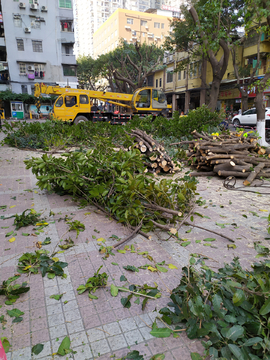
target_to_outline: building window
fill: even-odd
[[[136,36],[136,31],[134,30],[132,30],[132,35],[135,36]]]
[[[147,26],[147,21],[143,20],[141,20],[141,26]]]
[[[16,39],[17,43],[17,47],[18,51],[24,51],[24,43],[23,39]]]
[[[161,23],[161,29],[164,29],[164,23]]]
[[[181,80],[181,71],[179,71],[178,74],[178,80]]]
[[[21,85],[21,88],[22,94],[28,94],[27,85]]]
[[[16,27],[22,27],[22,19],[20,18],[13,18],[15,28]]]
[[[158,88],[158,79],[156,79],[156,88]]]
[[[133,19],[131,18],[127,18],[127,24],[133,24]]]
[[[37,0],[29,0],[29,4],[39,4],[39,1]]]
[[[186,70],[184,70],[183,73],[183,79],[186,79]]]
[[[64,76],[76,76],[76,67],[71,65],[63,65],[63,72]]]
[[[65,8],[72,9],[72,1],[70,0],[59,0],[59,7],[61,8]]]
[[[61,29],[61,31],[72,32],[73,32],[73,21],[67,20],[62,20],[64,21],[60,21]]]
[[[31,95],[33,95],[34,97],[35,93],[35,86],[33,85],[31,85]]]
[[[38,41],[32,40],[33,53],[34,52],[43,52],[42,47],[42,41]]]
[[[173,82],[173,72],[174,71],[170,70],[168,71],[167,72],[167,83],[169,83]]]
[[[160,23],[156,22],[154,22],[154,28],[160,28]]]
[[[160,78],[159,81],[159,86],[161,89],[162,85],[162,78]]]
[[[25,75],[26,73],[26,64],[25,63],[21,63],[19,64],[20,70],[20,75]]]

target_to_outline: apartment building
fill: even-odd
[[[108,20],[113,13],[118,9],[123,9],[144,12],[150,9],[161,9],[169,0],[74,0],[74,9],[75,31],[75,50],[76,57],[82,55],[89,56],[87,55],[94,56],[94,34],[104,22]],[[179,6],[175,7],[179,10]]]
[[[153,84],[155,88],[161,89],[166,93],[168,102],[172,104],[172,109],[186,112],[196,108],[208,102],[208,93],[213,77],[211,65],[206,60],[202,62],[201,59],[191,62],[188,67],[178,72],[174,72],[178,64],[187,59],[189,53],[181,52],[177,52],[172,54],[167,54],[164,56],[163,63],[166,67],[162,70],[156,71],[153,75]],[[237,80],[235,77],[233,63],[230,55],[227,69],[221,83],[218,101],[217,108],[237,112],[241,107],[241,94],[237,85]],[[257,63],[257,46],[259,34],[245,40],[242,45],[238,47],[237,58],[242,69],[246,69],[246,75],[240,81],[240,86],[244,86],[247,82],[250,74]],[[261,79],[270,67],[270,38],[265,34],[262,33],[259,46],[260,56],[260,63],[256,73],[255,79]],[[248,107],[250,108],[255,106],[254,99],[255,101],[255,87],[249,90]],[[270,106],[270,87],[264,90],[264,98],[265,106]],[[222,55],[221,49],[218,54],[219,59]]]
[[[122,9],[118,9],[94,34],[93,44],[94,46],[94,58],[96,58],[100,55],[114,50],[118,45],[121,38],[130,43],[140,42],[141,43],[154,44],[161,46],[165,40],[166,36],[169,36],[170,24],[168,16],[160,15],[156,13],[152,13],[135,11]]]
[[[12,91],[18,93],[33,93],[35,83],[40,82],[51,84],[69,85],[73,87],[77,87],[76,66],[76,59],[73,53],[74,37],[74,30],[72,0],[1,0],[2,30],[0,41],[0,53],[2,68],[8,67],[9,86]]]

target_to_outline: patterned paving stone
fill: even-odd
[[[194,223],[222,233],[233,238],[237,246],[235,250],[227,248],[227,241],[216,235],[215,248],[204,246],[204,242],[196,243],[195,240],[214,236],[206,231],[184,226],[179,230],[179,237],[188,239],[191,243],[185,248],[166,233],[152,234],[152,240],[146,240],[140,235],[134,238],[131,242],[142,251],[147,251],[156,260],[174,264],[178,268],[165,273],[157,274],[141,270],[135,274],[125,271],[122,266],[129,264],[139,266],[149,263],[148,259],[133,253],[121,254],[117,252],[114,256],[104,260],[99,253],[96,238],[101,236],[107,240],[107,245],[113,245],[115,240],[109,237],[116,233],[122,239],[128,234],[127,229],[108,218],[91,206],[81,210],[70,196],[62,196],[37,189],[35,176],[24,166],[23,159],[42,155],[36,152],[22,151],[3,146],[0,153],[0,191],[1,203],[8,205],[6,210],[0,209],[0,215],[10,216],[23,211],[27,208],[33,208],[48,217],[51,210],[56,213],[55,218],[70,216],[84,223],[87,229],[76,238],[76,233],[69,233],[76,246],[56,256],[69,264],[65,271],[67,277],[50,279],[40,275],[22,276],[20,281],[29,281],[31,291],[21,297],[15,305],[25,313],[23,322],[14,326],[9,318],[4,330],[0,329],[0,335],[8,338],[13,346],[7,356],[8,360],[31,360],[31,347],[39,343],[45,344],[43,352],[32,359],[51,360],[51,354],[57,350],[63,338],[68,335],[71,340],[71,347],[78,353],[69,357],[78,360],[107,360],[114,355],[119,358],[136,349],[148,360],[157,353],[166,353],[165,360],[190,360],[190,352],[204,353],[200,341],[188,339],[185,333],[176,338],[157,339],[151,336],[149,327],[159,313],[153,310],[166,306],[170,290],[178,285],[181,274],[181,267],[188,264],[190,253],[198,252],[210,257],[205,263],[216,271],[225,262],[230,262],[234,256],[238,255],[243,266],[249,266],[254,260],[256,253],[253,247],[253,241],[260,241],[264,246],[269,246],[264,239],[267,235],[267,221],[258,209],[268,209],[267,199],[251,193],[244,195],[224,189],[220,179],[199,179],[198,192],[204,204],[195,209],[205,217],[194,216]],[[51,223],[37,236],[32,236],[32,226],[18,231],[15,242],[9,243],[5,234],[13,228],[13,219],[4,220],[0,219],[0,248],[0,282],[17,273],[17,263],[21,253],[36,251],[36,241],[43,241],[48,235],[51,239],[51,244],[43,248],[52,252],[68,228],[63,220]],[[120,300],[123,294],[115,298],[110,295],[109,289],[99,289],[96,293],[99,300],[90,300],[87,293],[78,296],[77,287],[87,281],[101,265],[109,275],[109,284],[123,285],[119,278],[123,273],[130,282],[153,285],[156,281],[163,296],[155,301],[149,301],[144,312],[139,305],[133,304],[130,309],[123,308]],[[5,300],[0,298],[0,316],[6,312]],[[51,295],[65,293],[59,302],[50,298]],[[30,232],[30,237],[22,236],[22,232]],[[216,224],[224,223],[225,228]],[[256,212],[259,216],[255,216],[251,211]],[[0,140],[4,137],[0,131]],[[1,229],[6,225],[9,229]],[[158,326],[163,325],[157,320]],[[55,360],[62,357],[54,356]],[[116,262],[117,266],[110,264]]]

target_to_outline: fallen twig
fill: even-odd
[[[232,239],[228,237],[227,236],[215,231],[208,229],[205,228],[194,224],[188,222],[184,222],[185,225],[191,226],[207,231],[215,234],[224,238],[225,238],[231,242],[235,243],[233,242],[236,242]]]
[[[129,236],[124,239],[113,246],[113,248],[117,248],[118,247],[124,243],[128,241],[133,239],[137,234],[141,228],[142,227],[143,219],[142,219],[140,223]]]

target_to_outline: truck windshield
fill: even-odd
[[[57,107],[61,107],[63,104],[63,97],[59,97],[56,102],[55,105]]]

